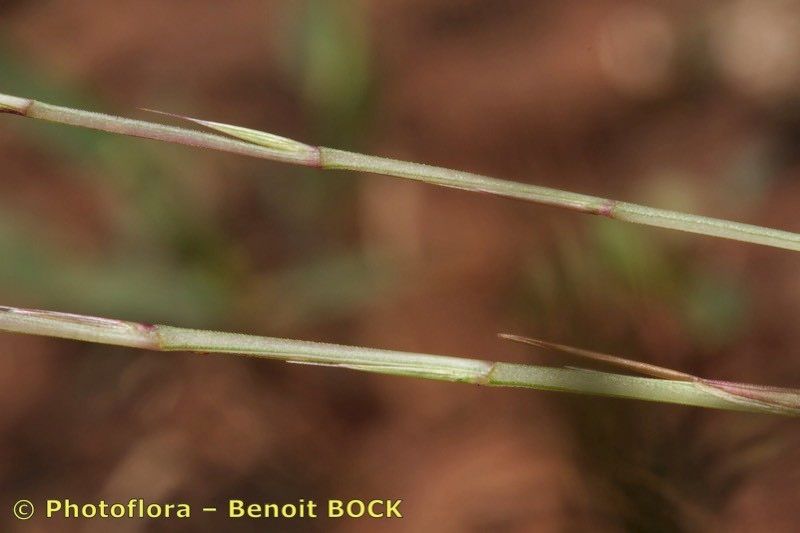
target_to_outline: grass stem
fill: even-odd
[[[177,351],[239,355],[297,363],[338,367],[376,373],[499,387],[516,387],[633,399],[718,409],[793,416],[800,416],[800,391],[788,389],[697,379],[660,379],[578,369],[524,365],[448,356],[385,350],[305,341],[146,324],[58,312],[7,307],[0,307],[0,331],[37,335],[168,352]]]
[[[217,131],[222,135],[51,105],[32,100],[0,94],[0,111],[53,122],[163,141],[325,169],[339,169],[379,174],[428,183],[445,187],[485,193],[597,215],[623,221],[796,251],[800,251],[800,234],[776,229],[667,210],[512,181],[508,181],[456,170],[308,145],[268,133],[220,123],[180,117]]]

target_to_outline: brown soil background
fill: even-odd
[[[538,353],[496,339],[496,332],[510,331],[614,353],[716,378],[799,387],[800,255],[777,250],[643,228],[521,203],[379,177],[314,171],[3,117],[0,132],[0,292],[2,303],[173,324],[388,348],[558,365],[575,363],[558,355]],[[341,2],[8,0],[0,4],[0,91],[145,118],[137,107],[155,108],[263,129],[302,140],[798,231],[800,110],[800,3],[791,1],[674,2],[470,0]],[[800,435],[793,420],[536,392],[480,388],[225,357],[151,353],[22,336],[0,335],[0,530],[11,531],[539,531],[796,531],[800,520]],[[231,521],[199,515],[186,522],[12,521],[7,509],[20,499],[188,501],[197,509],[238,497],[252,502],[339,498],[403,498],[404,519],[393,521]]]

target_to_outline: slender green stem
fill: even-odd
[[[718,387],[709,381],[689,381],[647,378],[577,369],[523,365],[447,356],[404,352],[239,334],[188,329],[161,325],[153,325],[57,312],[4,307],[0,307],[0,331],[14,332],[162,351],[185,351],[241,355],[296,363],[331,366],[384,374],[501,387],[517,387],[634,399],[719,409],[796,416],[800,415],[798,390],[769,388],[770,396],[759,395],[764,387],[727,383]]]
[[[375,173],[421,181],[446,187],[487,193],[549,205],[634,223],[652,226],[800,251],[800,234],[723,220],[660,209],[544,187],[496,179],[471,173],[378,157],[370,156],[321,147],[321,167],[329,169],[343,169]]]
[[[322,147],[315,147],[266,133],[235,126],[181,117],[224,133],[228,137],[198,131],[51,105],[27,99],[0,94],[0,111],[60,123],[134,136],[228,152],[314,167],[359,171],[386,175],[469,191],[481,192],[603,216],[617,220],[758,244],[791,250],[800,251],[800,234],[758,226],[660,209],[544,187],[492,178],[472,173],[360,154]]]
[[[318,166],[318,149],[292,140],[291,148],[276,146],[271,147],[233,139],[229,137],[155,123],[57,106],[0,94],[0,111],[53,122],[136,137],[144,138],[249,156],[253,157],[309,166]]]

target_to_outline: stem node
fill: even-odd
[[[12,96],[8,95],[0,94],[0,112],[14,114],[22,116],[26,116],[33,102],[32,100]]]

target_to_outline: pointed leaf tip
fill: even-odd
[[[253,144],[282,152],[298,154],[313,154],[317,152],[316,148],[298,141],[263,131],[217,122],[204,120],[182,115],[165,112],[151,109],[143,108],[146,111],[176,118],[190,122],[224,134],[231,137]]]
[[[641,374],[658,378],[679,381],[693,381],[699,378],[690,374],[662,367],[617,356],[550,342],[538,339],[511,334],[501,333],[500,338],[545,349],[558,351],[582,358],[601,362]]]
[[[311,150],[312,147],[294,140],[266,132],[222,123],[193,119],[188,119],[198,124],[248,142],[269,148],[289,152],[295,152]]]

